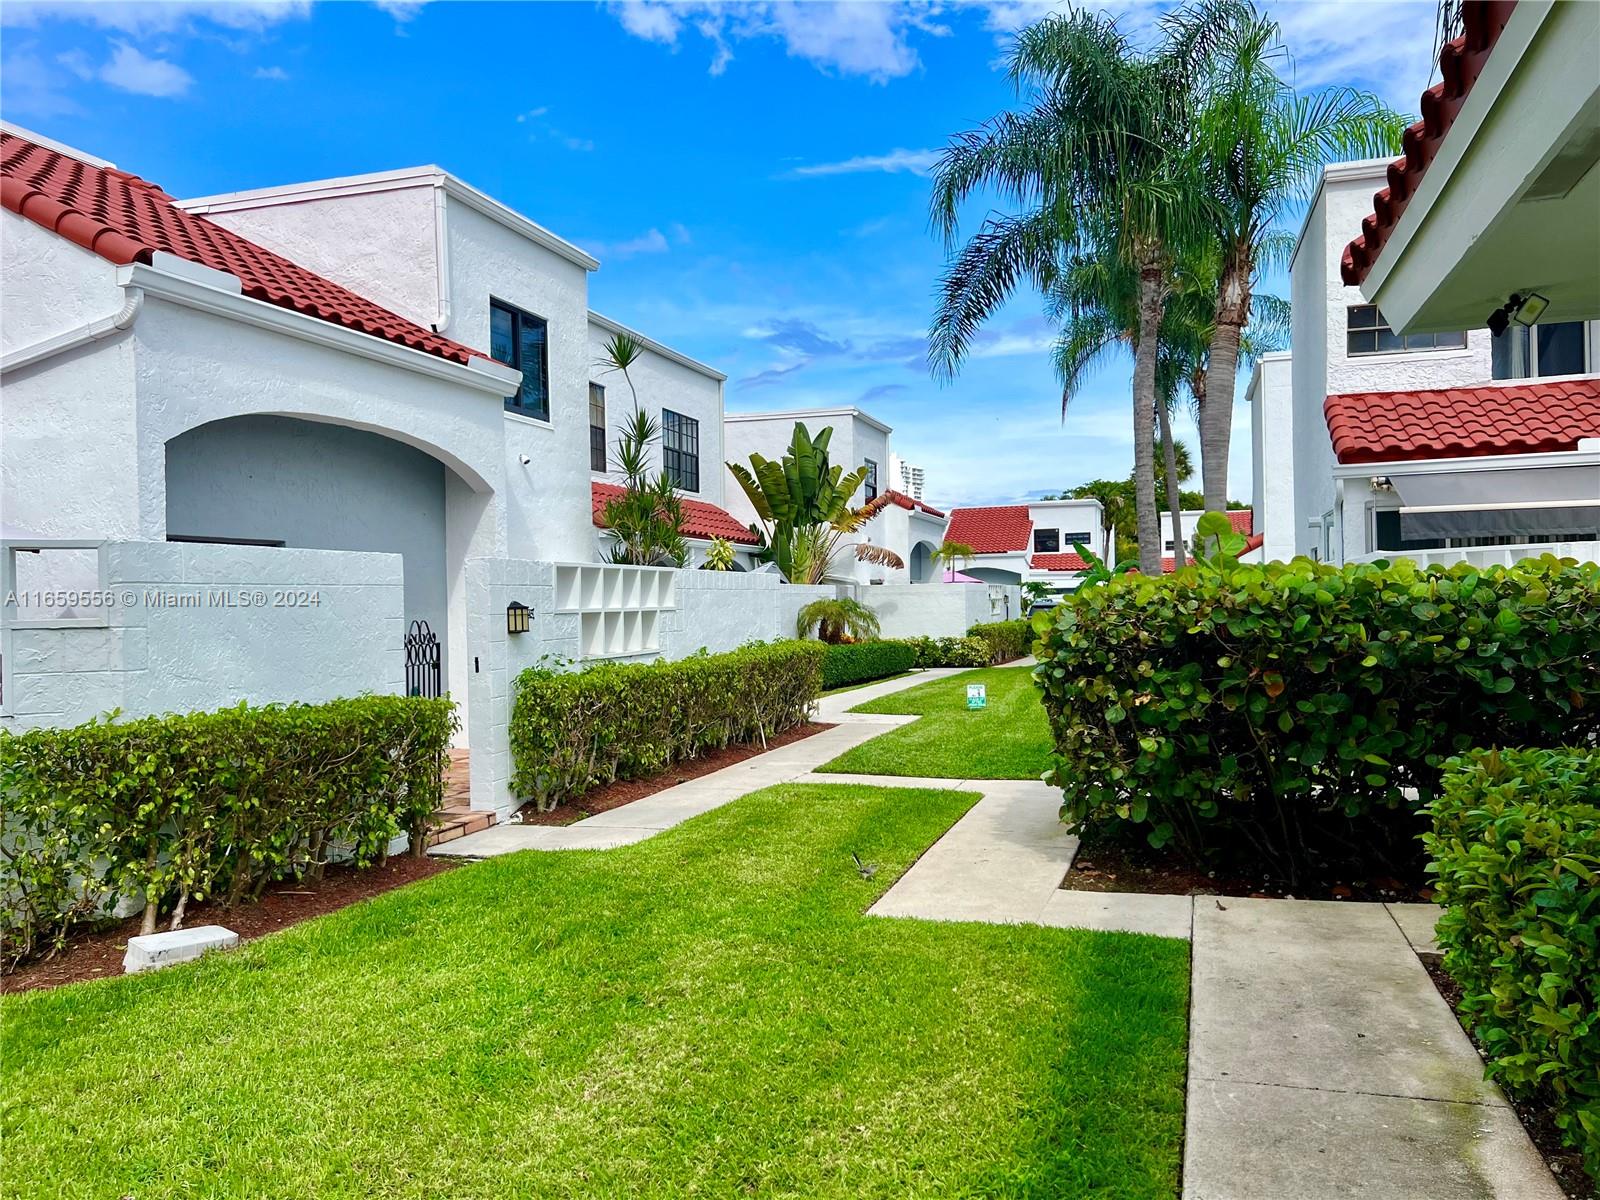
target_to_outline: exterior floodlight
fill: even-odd
[[[1527,327],[1534,326],[1549,306],[1549,300],[1536,292],[1520,297],[1513,295],[1512,301],[1517,303],[1511,314],[1512,318],[1517,324]]]

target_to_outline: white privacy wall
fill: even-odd
[[[241,702],[316,702],[364,694],[402,691],[404,586],[399,555],[234,546],[112,542],[100,547],[101,586],[113,602],[84,610],[104,624],[30,625],[24,609],[7,609],[4,636],[4,724],[14,728],[79,724],[118,708],[128,717],[223,708]]]
[[[1007,585],[969,584],[936,585],[884,584],[857,588],[855,594],[877,614],[880,624],[880,637],[891,638],[964,636],[972,625],[1017,618],[1023,615],[1020,587]]]
[[[1295,415],[1293,409],[1291,356],[1287,353],[1268,353],[1257,360],[1246,397],[1251,411],[1253,479],[1252,511],[1255,531],[1263,536],[1262,557],[1264,561],[1286,561],[1296,555],[1294,463]]]

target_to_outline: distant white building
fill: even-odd
[[[780,460],[789,448],[796,424],[803,425],[812,437],[830,428],[829,461],[848,473],[864,466],[868,474],[851,504],[869,509],[869,521],[854,538],[857,543],[869,543],[893,551],[905,564],[903,569],[862,562],[849,564],[851,581],[866,584],[939,582],[932,556],[945,539],[946,514],[896,486],[891,464],[898,461],[889,449],[892,428],[856,407],[844,407],[757,413],[730,413],[724,419],[727,461],[746,465],[754,453],[771,460]],[[737,519],[748,524],[758,522],[756,511],[737,483],[730,478],[726,490],[727,508]]]
[[[1015,584],[1041,582],[1058,592],[1075,590],[1082,574],[1090,565],[1073,548],[1079,543],[1104,560],[1108,555],[1108,542],[1101,503],[1093,499],[1067,499],[1008,505],[952,509],[947,536],[950,542],[970,546],[974,555],[957,569],[961,574],[982,582]]]
[[[925,477],[923,467],[908,462],[896,454],[890,454],[890,478],[894,488],[916,500],[924,500]]]

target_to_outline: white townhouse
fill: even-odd
[[[1024,504],[957,508],[951,511],[947,539],[970,548],[973,556],[959,567],[959,575],[991,584],[1045,583],[1056,594],[1075,590],[1089,564],[1073,550],[1079,543],[1104,560],[1109,557],[1109,542],[1101,503],[1093,499],[1061,499]]]
[[[833,590],[789,586],[772,575],[610,566],[594,525],[612,476],[596,450],[634,401],[622,377],[596,366],[598,345],[622,327],[587,307],[593,257],[448,174],[430,167],[179,202],[156,186],[89,154],[8,126],[0,135],[0,246],[4,275],[0,331],[0,722],[10,727],[75,723],[116,708],[129,715],[267,701],[316,701],[368,691],[449,691],[464,710],[460,744],[471,748],[473,808],[511,812],[507,731],[512,676],[547,654],[572,659],[676,656],[791,632],[798,607]],[[723,509],[722,374],[642,336],[646,354],[633,374],[639,398],[665,426],[660,452],[686,498],[694,537],[739,536],[742,526]]]
[[[1498,220],[1482,214],[1419,230],[1414,222],[1435,191],[1451,187],[1445,167],[1464,122],[1482,123],[1503,102],[1506,79],[1493,73],[1487,22],[1502,19],[1509,5],[1466,5],[1468,30],[1444,49],[1445,81],[1423,98],[1424,121],[1407,134],[1407,157],[1328,165],[1302,226],[1291,266],[1292,352],[1263,355],[1251,377],[1255,525],[1268,560],[1307,555],[1335,563],[1405,556],[1424,561],[1495,563],[1547,552],[1593,560],[1600,553],[1600,302],[1583,297],[1600,289],[1600,253],[1583,254],[1600,228],[1600,203],[1542,202]],[[1375,288],[1371,265],[1357,267],[1352,251],[1367,255],[1366,240],[1390,243],[1377,258],[1400,257],[1390,225],[1397,182],[1414,195],[1398,230],[1475,257],[1510,226],[1517,230],[1495,274],[1481,265],[1482,289],[1474,295],[1444,263],[1434,264],[1439,291],[1418,313],[1397,286]],[[1590,102],[1586,139],[1555,112],[1525,128],[1518,157],[1533,155],[1520,187],[1536,184],[1535,159],[1563,155],[1558,144],[1535,153],[1533,131],[1566,136],[1588,162],[1579,187],[1592,192],[1599,139]],[[1498,337],[1483,326],[1514,292],[1548,297],[1549,308],[1508,319]],[[1454,186],[1515,192],[1515,165],[1499,158],[1478,181]],[[1516,5],[1513,21],[1568,21],[1583,5]],[[1594,95],[1595,23],[1589,20],[1590,55],[1583,85]],[[1532,256],[1522,242],[1536,233],[1561,251]],[[1439,116],[1447,109],[1458,112],[1454,129]],[[1467,227],[1485,231],[1471,240],[1459,234]]]
[[[892,428],[856,407],[836,407],[760,413],[729,413],[724,418],[727,461],[747,466],[753,453],[777,461],[788,449],[797,423],[813,437],[830,428],[829,460],[847,473],[866,466],[866,478],[851,504],[867,509],[869,518],[854,542],[885,547],[906,563],[902,569],[863,562],[847,563],[851,581],[869,585],[940,582],[933,556],[944,540],[948,519],[943,512],[891,485],[890,463],[900,461],[889,451]],[[746,525],[758,521],[754,508],[732,476],[728,476],[727,508]]]

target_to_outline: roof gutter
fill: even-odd
[[[0,375],[7,374],[90,344],[112,337],[131,328],[142,309],[146,293],[139,287],[126,288],[124,304],[116,313],[12,351],[0,358]]]
[[[465,365],[241,294],[238,278],[159,253],[153,265],[135,263],[117,269],[118,285],[173,303],[452,384],[467,386],[502,399],[515,392],[522,382],[519,371],[476,355]]]

